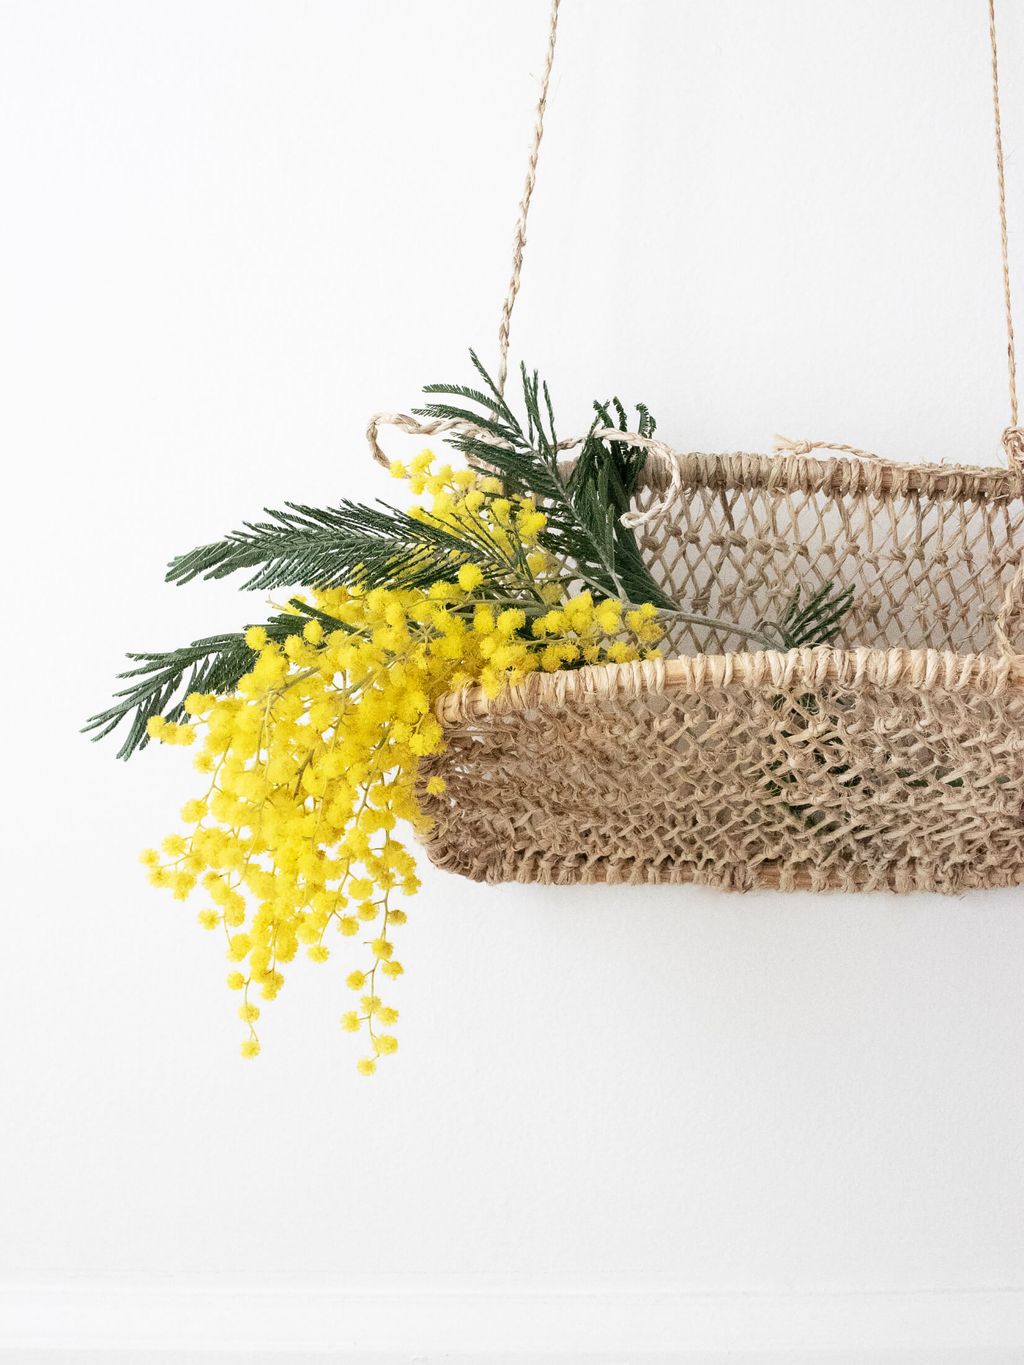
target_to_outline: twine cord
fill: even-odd
[[[424,420],[409,414],[395,413],[378,413],[370,419],[366,433],[372,456],[376,462],[386,469],[390,469],[390,460],[380,445],[380,429],[388,425],[408,435],[429,437],[449,433],[483,440],[492,445],[512,449],[511,444],[495,437],[493,433],[465,419],[451,418]],[[598,439],[620,442],[644,448],[659,460],[668,473],[670,496],[681,491],[681,471],[676,453],[664,443],[618,428],[599,428],[587,434],[559,440],[556,449],[567,452],[581,445],[592,436]],[[651,518],[651,512],[636,512],[623,515],[623,524],[632,527],[643,525]]]
[[[1024,473],[1024,432],[1018,426],[1019,419],[1015,346],[1009,255],[1004,156],[1000,107],[998,50],[995,9],[995,0],[988,0],[994,128],[1004,307],[1007,341],[1008,383],[1010,403],[1010,424],[1002,434],[1002,443],[1008,466],[1013,473]],[[845,444],[823,441],[797,441],[777,436],[773,444],[773,453],[783,455],[791,454],[802,455],[818,448],[842,452],[859,459],[878,460],[879,456]]]
[[[1018,426],[1019,417],[1005,184],[1005,170],[1000,107],[998,49],[994,0],[988,0],[993,104],[1004,305],[1007,336],[1007,351],[1010,406],[1010,425],[1003,434],[1002,443],[1009,468],[1015,472],[1024,472],[1024,434]],[[502,309],[498,333],[499,351],[498,389],[503,395],[507,376],[511,318],[520,286],[529,210],[536,181],[537,169],[556,43],[560,0],[552,0],[546,52],[534,122],[534,135],[529,156],[526,179],[514,235],[512,273]],[[845,444],[825,441],[797,441],[776,436],[772,451],[777,454],[805,454],[815,449],[834,450],[858,459],[877,460],[882,457]]]
[[[1000,106],[998,52],[995,9],[995,0],[988,0],[995,142],[1004,301],[1007,341],[1008,374],[1011,418],[1009,431],[1018,427],[1018,402],[1014,331],[1009,258],[1004,158]],[[1009,447],[1004,436],[1004,445],[1010,455]]]
[[[560,0],[552,0],[547,45],[538,101],[535,112],[534,133],[513,242],[512,272],[502,310],[498,333],[499,351],[498,390],[503,395],[507,376],[511,317],[519,289],[526,241],[527,220],[536,181],[539,152],[543,136],[545,114],[555,51]]]

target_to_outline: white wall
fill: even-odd
[[[244,1065],[220,952],[184,908],[146,887],[135,853],[171,829],[192,774],[182,754],[151,751],[125,767],[75,734],[84,715],[104,702],[122,653],[236,625],[248,610],[229,585],[163,587],[166,559],[283,499],[390,496],[361,436],[370,412],[413,405],[421,382],[466,376],[468,344],[491,358],[546,26],[546,0],[185,2],[6,0],[0,18],[2,433],[6,464],[5,858],[0,973],[0,1345],[19,1361],[34,1347],[123,1350],[263,1347],[435,1361],[442,1352],[535,1352],[774,1351],[773,1360],[816,1359],[1019,1360],[1024,1349],[1024,916],[1019,892],[933,898],[722,895],[705,889],[481,889],[430,871],[405,936],[401,1052],[371,1084],[354,1074],[338,969],[298,965],[280,1001],[265,1012],[262,1058]],[[514,347],[551,377],[565,429],[584,426],[594,395],[646,400],[681,449],[765,449],[774,431],[848,441],[897,457],[995,462],[1007,418],[985,0],[567,0]],[[1001,24],[1013,245],[1024,241],[1024,10],[1003,0]]]

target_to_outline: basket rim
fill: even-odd
[[[838,454],[821,458],[788,453],[775,455],[755,452],[669,452],[652,451],[639,475],[638,486],[663,493],[672,480],[670,461],[679,466],[684,486],[720,488],[764,488],[833,494],[865,494],[881,497],[911,493],[952,500],[1012,500],[1024,496],[1024,472],[1011,471],[1004,466],[917,464],[881,459],[864,460]]]
[[[494,696],[488,696],[478,683],[441,695],[434,712],[444,726],[496,716],[560,709],[570,705],[631,700],[646,694],[676,691],[692,692],[733,687],[806,688],[812,691],[829,681],[855,689],[863,685],[996,695],[1006,691],[1024,690],[1024,655],[961,653],[931,649],[859,647],[848,651],[822,646],[790,650],[684,655],[627,663],[604,663],[550,673],[533,673]]]

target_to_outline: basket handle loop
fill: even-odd
[[[1024,429],[1014,425],[1005,429],[1002,436],[1002,444],[1010,471],[1024,478]]]
[[[391,461],[379,443],[380,429],[386,426],[393,427],[409,435],[428,437],[447,433],[478,438],[491,445],[513,448],[489,431],[464,418],[446,418],[425,421],[409,414],[393,413],[379,413],[370,418],[366,433],[372,458],[385,469],[390,471]],[[561,440],[556,444],[559,451],[569,450],[583,443],[587,438],[583,436]],[[621,438],[628,436],[631,441],[643,444],[644,438],[617,431],[612,432],[600,431],[596,435]]]
[[[380,429],[388,425],[409,435],[428,437],[446,433],[479,438],[492,445],[505,445],[489,431],[464,418],[424,420],[408,414],[394,413],[377,413],[370,419],[366,434],[372,458],[385,469],[390,469],[391,461],[380,445]],[[568,451],[581,445],[592,436],[600,440],[621,442],[647,449],[668,469],[670,490],[665,496],[667,502],[681,487],[681,476],[678,459],[668,445],[637,433],[613,428],[597,428],[587,434],[560,440],[557,444],[558,451]],[[625,525],[641,525],[649,519],[650,513],[634,513]]]
[[[410,435],[427,436],[449,433],[478,437],[494,444],[498,443],[493,434],[467,420],[452,418],[424,421],[408,414],[394,413],[379,413],[370,418],[366,433],[372,458],[386,470],[391,469],[391,461],[380,446],[379,439],[380,428],[386,426],[393,427]]]
[[[852,458],[872,462],[887,463],[884,457],[872,452],[838,442],[819,440],[797,440],[776,434],[772,443],[772,454],[778,456],[805,456],[816,450],[824,450],[840,452]],[[1009,472],[1016,477],[1024,479],[1024,429],[1011,425],[1004,430],[1001,440]]]

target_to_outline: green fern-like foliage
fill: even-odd
[[[533,497],[549,519],[540,544],[572,569],[572,576],[602,595],[636,603],[648,601],[666,609],[676,605],[651,576],[641,556],[633,531],[621,524],[621,515],[629,510],[636,483],[648,456],[645,448],[597,438],[596,431],[613,426],[624,432],[630,430],[625,410],[617,398],[610,404],[595,402],[595,419],[577,460],[566,473],[559,447],[549,388],[536,373],[520,368],[524,416],[520,419],[505,400],[474,352],[469,352],[484,388],[447,384],[429,384],[424,391],[441,399],[415,411],[431,419],[453,418],[474,424],[480,434],[453,434],[451,444],[464,453],[470,466],[497,474],[510,493]],[[638,405],[637,434],[651,437],[657,425],[646,407]]]
[[[116,676],[127,685],[115,692],[111,706],[89,718],[82,730],[98,741],[123,725],[127,725],[117,757],[126,759],[149,743],[147,724],[151,717],[160,716],[177,723],[185,719],[184,700],[192,692],[229,695],[254,665],[258,656],[246,643],[244,630],[203,638],[171,651],[129,653],[127,657],[132,666]],[[304,620],[315,617],[330,631],[346,628],[339,621],[296,599],[289,603],[293,613],[277,614],[261,624],[269,639],[281,642],[300,631]]]
[[[295,584],[323,589],[356,584],[366,587],[423,587],[452,575],[452,567],[471,560],[482,568],[486,582],[497,585],[507,579],[515,564],[502,556],[493,540],[468,526],[457,530],[428,516],[415,518],[385,504],[370,506],[344,501],[334,508],[316,508],[288,503],[283,510],[267,510],[266,520],[247,523],[221,540],[197,548],[172,560],[165,576],[170,583],[185,584],[197,578],[220,579],[240,571],[251,573],[242,586],[249,589],[271,589]]]
[[[566,566],[566,575],[607,596],[669,608],[673,602],[647,572],[633,532],[621,524],[647,455],[642,447],[598,439],[594,433],[604,426],[628,430],[626,412],[617,399],[610,406],[595,402],[596,418],[580,455],[568,474],[561,464],[549,392],[536,375],[522,371],[524,418],[516,417],[473,352],[471,356],[486,389],[432,384],[424,391],[475,405],[472,409],[449,401],[433,403],[418,412],[429,417],[456,417],[474,424],[482,434],[453,436],[451,444],[464,451],[472,467],[498,474],[510,493],[533,496],[549,519],[539,542]],[[372,507],[344,500],[332,509],[290,504],[217,540],[173,559],[166,579],[182,585],[198,577],[213,579],[247,571],[246,589],[269,589],[298,584],[323,588],[357,584],[366,587],[421,587],[451,575],[453,567],[468,561],[481,567],[487,586],[513,596],[536,594],[522,556],[502,551],[491,537],[466,522],[456,527],[426,515],[414,517],[384,503]],[[647,437],[656,423],[642,404],[638,409],[638,434]]]
[[[833,581],[829,581],[802,605],[803,591],[798,584],[780,619],[764,623],[764,629],[777,637],[778,645],[785,650],[830,644],[837,638],[854,598],[854,588],[837,589]]]
[[[732,633],[759,648],[782,649],[829,643],[836,637],[852,601],[852,589],[837,590],[831,582],[808,596],[798,584],[779,618],[750,629],[690,613],[651,577],[632,529],[622,524],[648,456],[643,445],[599,438],[598,431],[611,428],[628,433],[631,423],[619,399],[594,403],[594,421],[576,459],[567,462],[559,447],[549,389],[536,373],[521,369],[521,415],[504,397],[474,353],[469,352],[480,382],[476,385],[434,384],[424,389],[434,400],[417,412],[432,419],[456,418],[472,425],[474,432],[450,437],[473,468],[499,476],[509,494],[531,496],[548,518],[540,543],[562,567],[565,589],[575,586],[634,605],[654,603],[667,623],[674,618]],[[176,584],[243,573],[245,588],[420,587],[451,577],[462,563],[476,564],[484,575],[477,597],[519,604],[530,617],[547,610],[520,545],[503,546],[470,519],[455,526],[424,513],[414,516],[381,502],[371,507],[344,500],[331,509],[290,504],[171,561],[166,577]],[[96,740],[127,724],[118,756],[125,758],[148,743],[147,723],[154,715],[181,721],[184,698],[192,691],[231,693],[256,660],[241,631],[208,637],[172,651],[130,654],[112,705],[91,718],[84,728]],[[290,611],[262,623],[270,639],[283,640],[300,629],[302,617],[316,616],[330,630],[342,624],[295,598]],[[651,438],[656,424],[646,407],[637,405],[635,427],[640,438]]]

